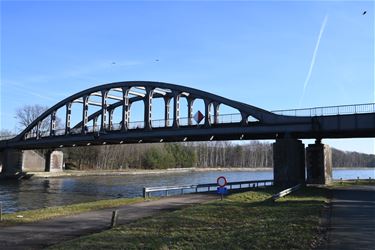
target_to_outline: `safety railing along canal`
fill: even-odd
[[[188,193],[192,193],[207,192],[215,191],[218,186],[218,183],[210,183],[206,184],[191,185],[171,186],[149,187],[143,187],[143,198],[150,198],[152,193],[156,193],[156,192],[160,195],[166,195],[164,196],[172,195]],[[254,180],[250,181],[228,182],[225,186],[230,190],[246,188],[264,187],[273,185],[273,180]]]

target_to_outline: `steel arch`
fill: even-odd
[[[87,101],[88,97],[95,93],[102,93],[103,102],[100,110],[88,117],[83,116],[83,119],[77,125],[71,128],[76,128],[101,115],[108,111],[112,110],[122,105],[126,105],[125,98],[128,98],[129,94],[124,95],[123,99],[107,107],[105,98],[107,99],[106,93],[112,89],[116,89],[129,90],[135,87],[144,89],[146,93],[143,97],[141,96],[129,98],[129,103],[142,100],[146,102],[145,107],[145,113],[149,113],[150,101],[145,99],[159,98],[167,96],[171,98],[177,98],[183,94],[194,100],[195,99],[202,99],[205,104],[205,116],[206,118],[205,125],[209,125],[206,119],[209,119],[207,110],[211,104],[219,105],[223,104],[238,110],[241,115],[241,124],[246,127],[248,117],[251,116],[255,118],[262,124],[276,124],[282,122],[294,122],[298,120],[302,122],[307,120],[304,118],[286,117],[274,114],[268,111],[250,105],[225,98],[211,93],[196,89],[179,85],[161,82],[143,81],[127,81],[125,82],[116,82],[98,86],[87,89],[72,95],[61,101],[43,113],[18,135],[15,140],[21,141],[29,131],[35,128],[38,130],[38,126],[43,120],[49,116],[51,117],[51,123],[50,134],[53,135],[53,124],[55,120],[56,111],[65,106],[70,105],[77,100],[81,98],[85,106],[91,105]],[[154,91],[160,92],[160,90],[169,90],[163,95]],[[150,114],[145,114],[145,122],[150,122],[147,116]],[[150,129],[149,125],[147,123],[145,128]]]

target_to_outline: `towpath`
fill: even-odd
[[[33,223],[7,227],[0,227],[0,250],[13,249],[42,249],[48,246],[64,241],[109,229],[113,208],[87,212],[76,215],[56,218],[48,220]],[[159,214],[164,211],[173,211],[191,205],[205,202],[211,200],[217,199],[217,195],[207,194],[186,194],[188,195],[169,197],[127,205],[117,208],[118,212],[118,225],[124,224],[138,219]]]
[[[352,186],[346,187],[334,188],[332,201],[330,225],[328,231],[328,240],[326,246],[322,249],[335,250],[360,250],[375,249],[375,186]]]

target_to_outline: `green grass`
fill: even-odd
[[[101,209],[121,206],[142,201],[145,199],[141,198],[124,198],[122,199],[117,199],[103,200],[91,202],[75,204],[63,206],[50,207],[41,209],[33,210],[22,211],[14,213],[8,214],[3,214],[3,221],[0,222],[0,226],[8,226],[20,224],[25,223],[29,223],[53,218],[63,216],[78,214],[84,212]],[[17,216],[22,216],[22,218],[18,218]]]
[[[215,201],[172,212],[162,214],[158,216],[142,219],[130,224],[99,233],[80,238],[51,247],[51,249],[309,249],[312,243],[318,234],[319,219],[323,206],[327,199],[327,190],[313,187],[304,188],[289,196],[283,198],[274,203],[265,200],[278,190],[274,188],[260,189],[243,193],[239,193],[228,196],[224,201]]]

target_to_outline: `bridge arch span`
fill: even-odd
[[[145,81],[131,81],[106,84],[84,90],[61,101],[43,113],[17,136],[8,140],[0,140],[0,163],[5,166],[2,171],[12,169],[17,172],[23,150],[45,148],[49,150],[60,147],[67,147],[112,144],[152,142],[201,141],[222,140],[278,139],[274,145],[274,159],[275,169],[282,169],[274,173],[275,180],[280,182],[297,181],[304,181],[304,161],[305,153],[303,143],[297,139],[314,138],[318,141],[311,149],[308,157],[316,168],[325,165],[325,149],[321,143],[321,138],[336,138],[375,137],[375,103],[292,110],[284,110],[271,112],[243,103],[232,100],[197,89],[168,83]],[[200,121],[194,121],[193,116],[199,109],[203,114]],[[235,114],[220,114],[221,108],[233,110]],[[61,114],[65,117],[63,128],[59,127],[58,121]],[[161,108],[162,117],[157,121],[153,117]],[[159,104],[157,110],[153,104],[157,100]],[[318,170],[325,174],[325,167]],[[301,111],[304,116],[297,116]],[[187,117],[182,117],[184,111]],[[319,151],[323,154],[313,153]],[[320,159],[318,163],[315,159]]]
[[[143,81],[127,81],[105,84],[87,89],[72,95],[59,102],[42,114],[17,136],[13,141],[20,141],[30,139],[39,139],[43,137],[49,137],[65,135],[87,134],[93,132],[102,132],[115,130],[124,132],[131,129],[138,129],[151,130],[155,128],[166,127],[178,128],[181,126],[190,126],[194,124],[194,104],[201,99],[205,105],[202,111],[204,119],[202,126],[207,127],[220,123],[226,123],[219,121],[219,112],[220,106],[225,106],[238,111],[236,120],[235,122],[246,126],[249,122],[250,118],[262,124],[268,124],[283,120],[283,117],[250,105],[232,100],[204,91],[184,86],[161,82]],[[164,101],[164,118],[158,122],[151,119],[154,112],[152,102],[159,99]],[[63,129],[57,127],[57,111],[66,108],[64,120]],[[187,106],[187,117],[181,117],[180,110],[180,103],[182,99],[186,100]],[[77,107],[77,103],[81,105],[80,118],[72,117],[73,107]],[[142,103],[143,111],[133,115],[132,109],[137,103]],[[140,121],[130,122],[130,117],[135,116],[140,117],[139,113],[143,113]],[[50,123],[47,129],[41,124],[46,121]],[[91,113],[89,111],[90,107],[97,107],[96,111]],[[114,123],[113,115],[117,113],[116,117],[120,122]],[[119,112],[122,116],[118,119]]]

